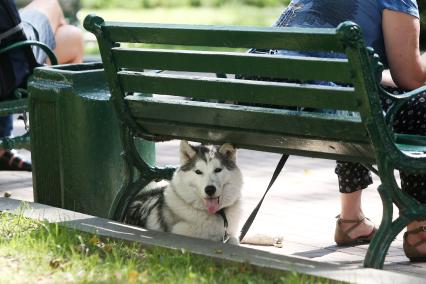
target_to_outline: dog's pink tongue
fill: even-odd
[[[205,200],[205,204],[207,208],[207,210],[209,214],[213,214],[217,212],[219,208],[219,203],[218,198],[207,198],[203,200]]]

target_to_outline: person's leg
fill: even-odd
[[[362,200],[362,190],[372,183],[371,175],[365,167],[359,164],[344,162],[337,162],[336,170],[335,171],[338,176],[339,184],[339,190],[341,194],[341,211],[336,226],[336,235],[339,232],[346,232],[351,239],[355,239],[361,237],[368,236],[374,231],[374,225],[370,220],[366,219],[362,210],[361,202]],[[359,225],[355,225],[357,221],[360,221]]]
[[[396,132],[407,134],[426,135],[426,92],[409,101],[396,115],[393,126]],[[401,189],[405,192],[413,197],[421,203],[426,203],[426,175],[407,174],[403,172],[400,172],[401,182]],[[406,235],[406,241],[410,246],[426,240],[426,219],[424,220],[411,222],[407,227],[407,232],[413,232]],[[426,257],[426,243],[423,243],[415,248],[416,251],[422,254]]]
[[[84,44],[82,31],[75,26],[67,25],[61,8],[57,0],[35,0],[21,10],[24,12],[27,10],[34,10],[46,16],[49,22],[54,35],[54,39],[46,39],[46,41],[50,41],[54,40],[56,44],[54,51],[60,64],[73,63],[81,63],[83,59],[83,54],[84,50],[83,45]]]
[[[77,27],[69,25],[61,25],[57,30],[55,35],[56,43],[56,47],[54,51],[58,59],[59,63],[63,64],[72,63],[81,63],[83,60],[84,49],[83,44],[84,44],[83,37],[81,31]]]
[[[26,10],[27,9],[39,11],[47,17],[54,33],[56,33],[56,32],[58,28],[66,23],[62,10],[57,0],[33,0],[33,1],[23,8],[22,10]]]
[[[368,219],[366,219],[362,210],[361,202],[362,196],[362,190],[360,190],[350,193],[341,193],[341,211],[340,216],[341,220],[363,220],[359,226],[355,227],[352,231],[348,232],[349,237],[353,239],[362,236],[366,236],[370,234],[374,228],[374,224]],[[345,231],[349,229],[353,226],[353,223],[349,223],[341,222],[340,227]]]
[[[12,135],[13,125],[13,120],[12,115],[8,115],[4,116],[0,116],[0,137],[9,137]]]
[[[23,160],[14,153],[13,150],[6,150],[0,149],[0,170],[13,171],[32,171],[31,163]],[[0,138],[9,137],[12,135],[13,125],[13,118],[11,114],[6,116],[0,116]]]

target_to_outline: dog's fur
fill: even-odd
[[[241,213],[240,202],[241,190],[243,181],[241,172],[236,164],[236,150],[231,144],[224,144],[220,147],[192,146],[186,141],[182,140],[180,146],[180,166],[175,172],[171,181],[166,187],[151,189],[142,189],[128,208],[125,219],[126,223],[151,229],[217,241],[222,241],[226,233],[229,234],[229,243],[238,244],[237,232]],[[222,208],[225,214],[228,225],[225,233],[224,218],[219,213]]]

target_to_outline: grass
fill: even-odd
[[[102,17],[106,20],[111,21],[141,22],[154,23],[168,23],[191,24],[204,24],[227,25],[256,26],[271,26],[281,13],[284,7],[269,7],[259,8],[251,6],[233,5],[227,5],[220,7],[201,7],[197,8],[193,7],[160,8],[133,10],[121,9],[111,9],[95,10],[83,9],[78,16],[82,21],[86,15],[90,13],[94,13]]]
[[[95,10],[83,9],[78,16],[82,23],[84,19],[89,13],[94,13],[109,21],[143,22],[150,23],[164,23],[187,24],[224,25],[251,26],[271,26],[281,13],[284,7],[266,7],[260,8],[251,6],[237,5],[226,5],[219,7],[201,7],[197,8],[193,7],[159,8],[134,10],[122,9],[107,9]],[[100,54],[96,42],[87,42],[85,49],[85,54]],[[155,47],[153,44],[148,47]]]
[[[291,283],[329,283],[330,281],[300,274],[259,269],[247,264],[241,264],[215,261],[206,257],[194,255],[184,251],[175,251],[159,248],[150,249],[142,247],[138,244],[114,239],[101,238],[96,235],[88,234],[54,224],[31,220],[24,217],[4,213],[0,213],[0,283],[140,283]]]

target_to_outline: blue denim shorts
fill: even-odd
[[[28,40],[32,40],[39,41],[49,46],[52,50],[56,47],[55,36],[49,21],[47,17],[42,13],[38,11],[30,9],[24,9],[20,11],[20,15],[23,27],[24,32]],[[41,49],[37,47],[33,47],[33,52],[38,63],[40,64],[44,64],[46,60],[47,56]]]

